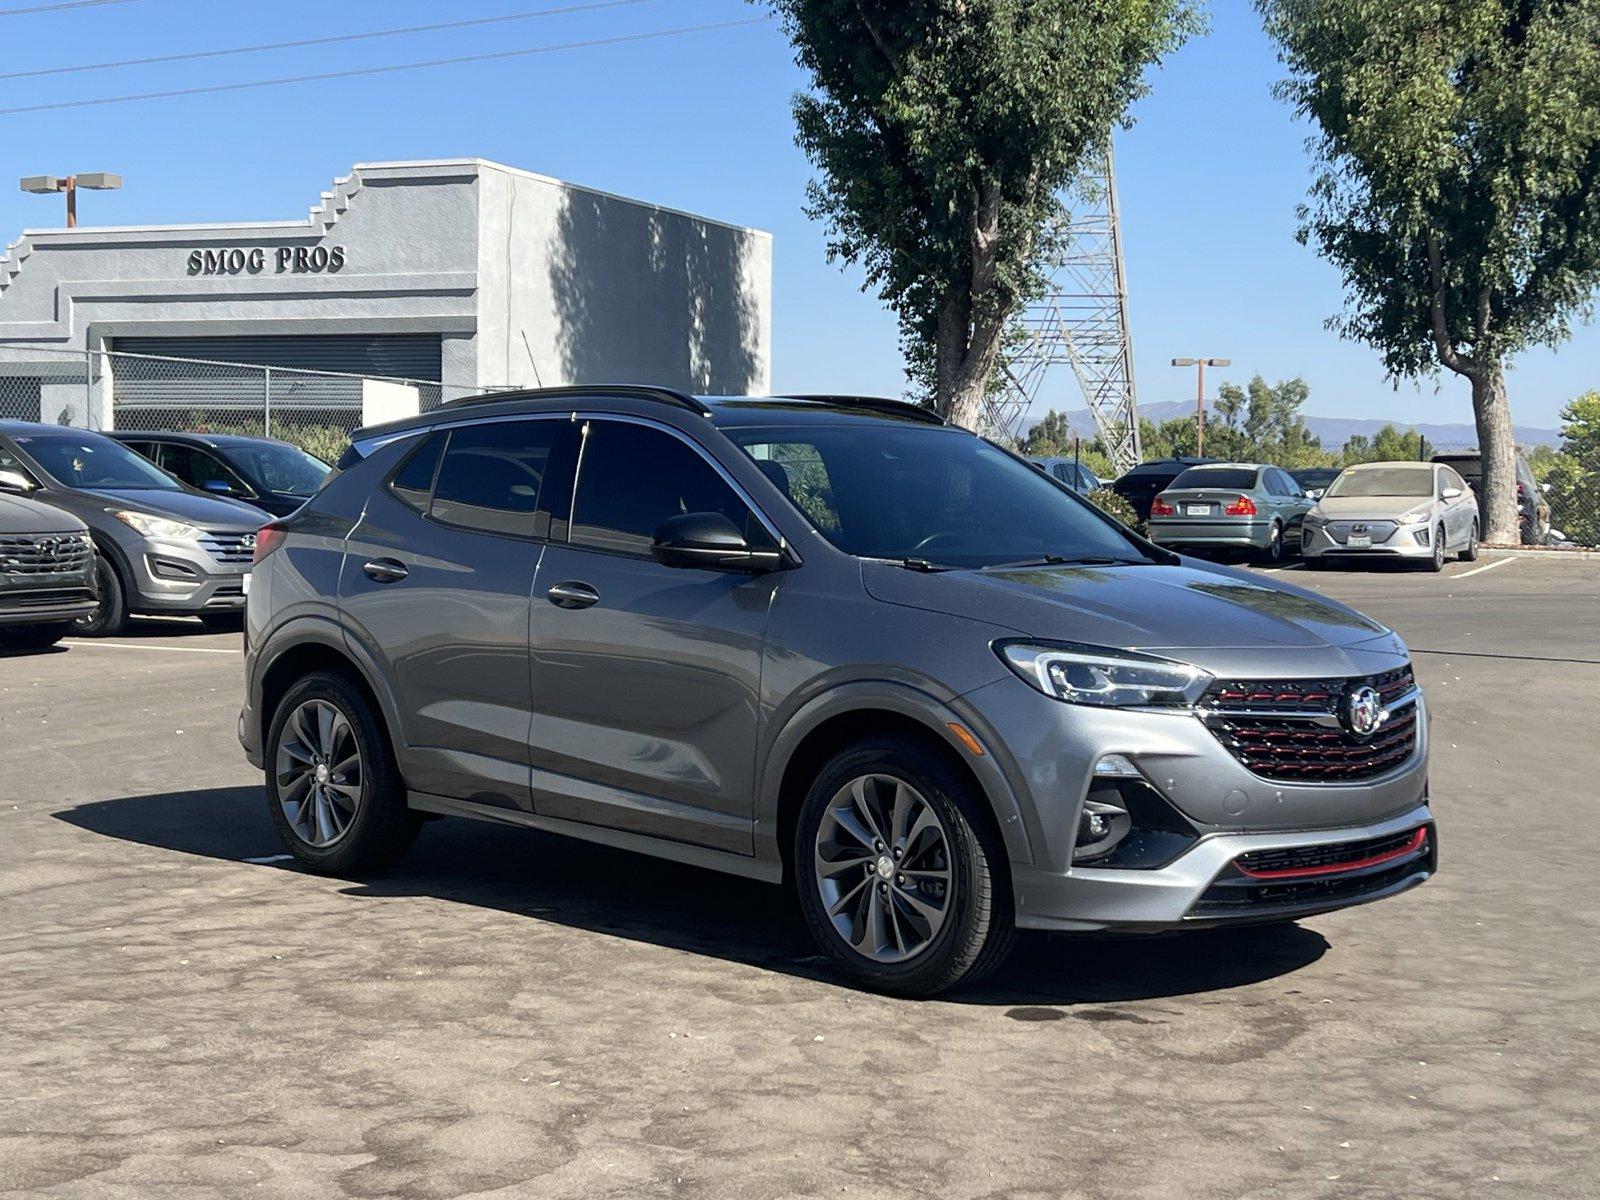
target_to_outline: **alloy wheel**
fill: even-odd
[[[282,728],[276,755],[275,770],[279,804],[292,831],[309,846],[320,849],[332,846],[347,834],[363,802],[366,776],[360,748],[350,719],[327,699],[307,699],[294,710]]]
[[[952,899],[952,859],[948,834],[936,811],[921,793],[900,779],[884,774],[868,774],[850,781],[833,796],[819,823],[814,850],[814,877],[828,918],[837,934],[858,953],[881,964],[904,963],[926,950],[946,923]]]

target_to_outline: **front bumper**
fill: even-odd
[[[1111,930],[1139,932],[1295,919],[1392,896],[1424,882],[1437,868],[1437,841],[1431,809],[1425,803],[1390,819],[1360,826],[1280,833],[1217,833],[1202,837],[1190,850],[1163,869],[1127,870],[1080,867],[1059,875],[1030,865],[1012,864],[1017,926],[1030,929],[1085,932]],[[1425,828],[1424,843],[1414,852],[1348,871],[1291,877],[1260,884],[1261,899],[1227,896],[1226,890],[1238,874],[1233,865],[1244,854],[1381,839]]]
[[[1336,541],[1325,527],[1304,526],[1301,550],[1302,557],[1396,558],[1430,559],[1433,555],[1432,534],[1426,521],[1414,525],[1397,527],[1387,538],[1368,547],[1356,547]],[[1429,541],[1418,541],[1418,532],[1428,534]]]
[[[93,612],[97,604],[91,581],[78,580],[57,587],[13,589],[0,582],[0,627],[60,623],[74,621]]]
[[[1152,541],[1164,546],[1200,545],[1241,547],[1264,550],[1270,545],[1273,522],[1269,519],[1219,518],[1186,520],[1181,518],[1152,518],[1148,523],[1149,534]]]
[[[246,605],[245,579],[250,569],[248,556],[235,549],[216,551],[193,541],[146,538],[126,550],[136,593],[130,597],[130,610],[145,614],[175,614],[190,615],[206,612],[237,612]]]

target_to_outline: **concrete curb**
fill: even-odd
[[[1529,547],[1499,547],[1480,545],[1480,556],[1487,559],[1502,558],[1528,558],[1546,561],[1592,561],[1600,559],[1600,549],[1581,548],[1568,550],[1564,549]]]

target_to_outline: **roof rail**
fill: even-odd
[[[543,400],[567,398],[606,397],[637,399],[672,404],[704,416],[711,416],[712,410],[697,398],[668,388],[640,385],[577,385],[561,387],[521,389],[485,393],[444,402],[434,412],[465,406],[522,400]]]
[[[850,407],[904,416],[943,426],[949,423],[930,409],[910,402],[886,398],[849,395],[791,394],[774,398],[825,403],[841,407]]]

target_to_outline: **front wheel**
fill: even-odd
[[[342,675],[316,671],[292,686],[274,713],[267,741],[267,793],[270,815],[289,851],[306,867],[318,873],[357,876],[380,872],[398,860],[413,842],[421,821],[406,805],[405,792],[382,721],[365,695]]]
[[[841,753],[820,772],[805,798],[798,822],[793,858],[802,910],[813,937],[844,974],[866,988],[904,996],[923,997],[983,978],[1003,960],[1014,939],[1013,909],[1002,844],[984,798],[933,748],[909,737],[888,736],[867,740]]]
[[[96,579],[98,602],[95,610],[73,622],[72,631],[79,636],[90,637],[115,635],[123,630],[127,619],[126,597],[119,577],[109,561],[103,554],[96,558]]]
[[[1434,531],[1431,557],[1427,560],[1425,569],[1430,573],[1438,573],[1442,571],[1445,564],[1446,551],[1445,544],[1445,527],[1441,524]]]
[[[0,630],[0,649],[27,650],[42,650],[54,645],[67,635],[71,628],[71,623],[59,623],[23,626]]]
[[[1466,546],[1460,553],[1460,560],[1468,563],[1477,561],[1479,557],[1479,533],[1478,524],[1475,519],[1472,523],[1468,542]]]

